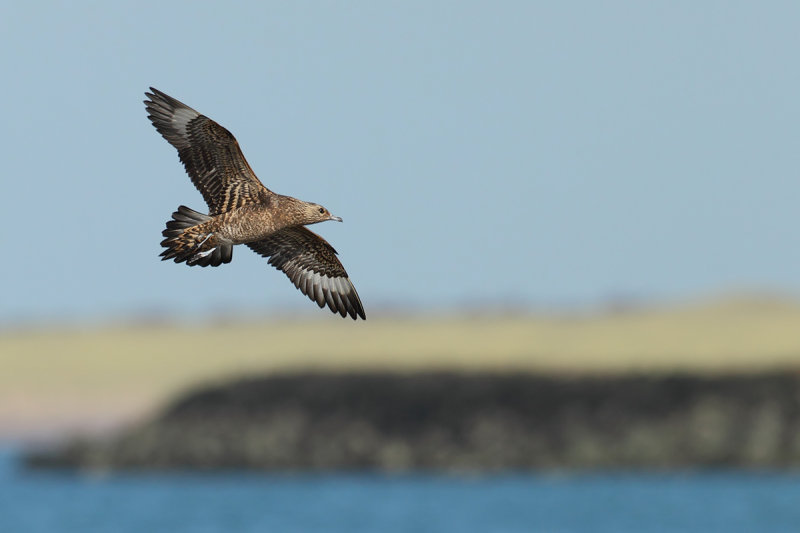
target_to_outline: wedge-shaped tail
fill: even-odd
[[[160,255],[163,260],[173,259],[175,263],[185,262],[191,266],[198,265],[203,267],[208,266],[217,266],[231,261],[233,245],[228,243],[219,242],[206,223],[213,218],[184,206],[180,206],[177,211],[172,214],[172,219],[166,223],[166,229],[161,233],[165,238],[160,244],[166,248]]]

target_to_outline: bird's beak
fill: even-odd
[[[343,219],[340,217],[335,216],[331,215],[329,219],[330,220],[341,222],[343,222]]]

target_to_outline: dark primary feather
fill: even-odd
[[[344,317],[348,314],[354,319],[358,316],[365,320],[365,313],[360,299],[343,266],[336,256],[336,251],[323,238],[304,227],[298,226],[284,229],[265,239],[247,244],[254,252],[269,258],[269,263],[285,273],[299,290],[322,307],[326,305],[334,312]]]
[[[179,101],[151,87],[145,102],[149,118],[161,135],[178,150],[179,156],[188,174],[208,205],[212,216],[249,203],[257,202],[269,192],[258,179],[244,157],[236,139],[227,129]]]

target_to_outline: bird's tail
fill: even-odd
[[[175,263],[185,262],[191,266],[218,266],[223,263],[230,263],[232,256],[232,244],[220,242],[204,223],[209,221],[213,218],[184,206],[180,206],[177,211],[172,214],[172,219],[166,223],[166,229],[161,233],[165,238],[160,244],[166,248],[160,255],[163,260],[174,259]]]

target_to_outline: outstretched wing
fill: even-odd
[[[192,181],[203,196],[209,207],[212,216],[249,203],[257,202],[260,195],[269,192],[258,179],[245,159],[234,136],[226,129],[214,121],[166,94],[151,87],[152,93],[145,93],[149,100],[145,101],[148,117],[162,136],[178,150],[180,159]]]
[[[302,226],[294,226],[277,232],[268,238],[246,244],[255,252],[269,259],[270,264],[287,274],[295,286],[322,308],[326,304],[333,312],[345,317],[348,313],[354,320],[359,316],[365,320],[365,313],[360,299],[343,266],[336,256],[336,251],[323,238]]]

